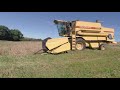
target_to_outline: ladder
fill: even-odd
[[[76,50],[76,34],[75,30],[73,31],[72,32],[72,50]]]

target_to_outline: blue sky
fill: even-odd
[[[25,37],[38,38],[45,39],[43,38],[50,37],[55,38],[59,37],[58,34],[57,28],[55,24],[53,22],[54,19],[63,20],[75,20],[90,21],[95,22],[96,19],[103,21],[102,25],[106,27],[114,28],[115,30],[115,39],[116,41],[120,41],[120,12],[0,12],[0,25],[4,25],[11,29],[18,29],[23,33]]]

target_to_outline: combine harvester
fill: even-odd
[[[70,50],[83,50],[87,47],[92,48],[96,48],[100,50],[105,50],[105,44],[114,43],[116,43],[114,39],[114,29],[112,28],[103,27],[100,22],[96,20],[96,22],[90,22],[75,20],[77,21],[68,21],[58,20],[54,20],[54,22],[57,26],[59,34],[59,36],[62,36],[62,38],[47,38],[43,40],[42,45],[43,51],[49,53],[55,54],[63,52],[66,52]]]

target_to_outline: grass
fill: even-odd
[[[16,42],[0,41],[0,77],[3,78],[119,78],[120,76],[120,45],[112,46],[107,46],[105,51],[96,50],[86,49],[83,51],[69,51],[69,53],[54,55],[49,54],[45,55],[41,55],[39,54],[33,55],[34,52],[38,51],[41,47],[41,42]]]
[[[9,55],[16,56],[27,55],[30,54],[28,55],[32,54],[38,50],[42,49],[41,48],[41,42],[35,41],[25,41],[19,42],[5,41],[0,41],[0,48],[1,46],[0,51],[0,55]]]

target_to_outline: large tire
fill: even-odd
[[[81,39],[83,38],[78,38],[80,39],[77,39],[76,44],[76,49],[82,51],[80,50],[84,50],[86,47],[85,40]]]
[[[105,46],[106,45],[102,44],[99,46],[99,50],[105,50]]]

